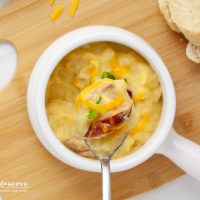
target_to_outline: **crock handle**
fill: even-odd
[[[158,150],[157,153],[162,154],[167,157],[183,170],[187,173],[195,178],[200,181],[200,145],[197,144],[177,134],[175,130],[173,129],[172,128],[171,132],[166,140],[161,146]]]

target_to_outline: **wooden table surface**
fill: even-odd
[[[173,78],[176,90],[177,98],[177,109],[176,118],[174,126],[180,134],[200,144],[200,93],[200,67],[188,60],[185,55],[186,41],[179,35],[171,31],[166,24],[158,9],[157,0],[80,0],[80,4],[75,17],[71,18],[68,14],[71,0],[57,0],[56,4],[61,3],[64,7],[64,12],[55,24],[50,21],[49,17],[53,9],[49,7],[47,0],[14,0],[0,11],[0,40],[7,40],[12,42],[16,46],[19,58],[16,72],[14,78],[6,88],[0,92],[0,181],[23,181],[29,183],[28,192],[20,193],[2,193],[6,200],[36,200],[40,199],[45,200],[64,200],[68,199],[73,200],[80,200],[101,199],[101,179],[99,174],[82,171],[72,168],[60,162],[47,152],[37,139],[32,129],[27,115],[26,98],[27,83],[32,70],[36,61],[44,50],[56,39],[66,33],[76,28],[89,25],[111,25],[124,28],[139,35],[151,44],[161,56],[165,62]],[[112,187],[113,199],[124,199],[155,188],[176,178],[184,173],[170,161],[164,157],[159,155],[155,155],[139,166],[124,172],[112,174]]]

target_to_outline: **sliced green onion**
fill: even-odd
[[[87,118],[90,120],[94,119],[97,115],[97,112],[94,110],[90,111],[87,115]]]
[[[116,79],[114,75],[112,73],[108,72],[103,72],[101,75],[101,77],[102,79],[107,78],[115,80]]]
[[[96,104],[100,104],[100,103],[102,100],[102,96],[101,96],[96,100]]]

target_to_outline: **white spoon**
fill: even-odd
[[[102,182],[102,199],[105,200],[110,200],[111,198],[111,187],[110,170],[110,160],[116,152],[120,149],[124,142],[128,134],[128,132],[127,132],[123,134],[122,134],[120,139],[116,144],[116,145],[112,151],[108,153],[104,154],[106,153],[101,154],[98,150],[97,152],[94,146],[92,141],[94,141],[95,140],[90,140],[83,138],[86,144],[89,148],[99,159],[101,163]]]

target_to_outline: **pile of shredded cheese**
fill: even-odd
[[[60,4],[56,6],[50,17],[51,21],[55,22],[60,15],[62,14],[63,10],[63,6]],[[69,15],[72,17],[74,16],[78,7],[79,0],[72,0],[72,3],[69,11]],[[52,6],[54,5],[55,1],[56,0],[49,0],[49,5]]]

